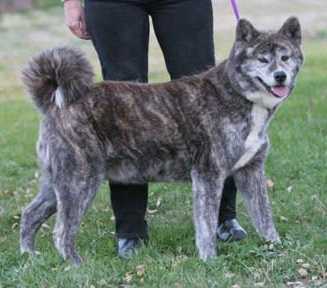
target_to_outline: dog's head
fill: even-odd
[[[254,28],[252,24],[248,21],[243,19],[239,21],[236,31],[236,40],[230,55],[228,63],[228,74],[234,88],[249,100],[256,103],[271,109],[278,105],[289,96],[295,84],[295,80],[299,70],[303,62],[303,55],[301,49],[302,36],[300,24],[297,18],[291,16],[282,26],[278,32],[260,32]]]

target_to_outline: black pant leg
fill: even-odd
[[[153,6],[150,10],[156,35],[164,54],[167,68],[171,78],[178,78],[182,76],[193,74],[203,71],[215,65],[213,30],[213,16],[211,0],[168,0],[160,2],[160,5]],[[220,209],[219,222],[234,218],[236,217],[236,187],[233,178],[229,177],[225,182]]]
[[[120,80],[147,82],[148,78],[148,55],[149,21],[148,16],[141,4],[121,1],[107,1],[85,0],[85,9],[87,28],[90,34],[101,63],[103,78],[106,80]],[[111,202],[116,220],[116,233],[119,238],[136,238],[134,237],[146,238],[147,236],[145,217],[148,195],[148,185],[127,185],[110,183],[111,197]]]
[[[168,72],[173,79],[203,71],[215,65],[214,43],[213,36],[213,16],[211,0],[166,0],[158,2],[162,4],[154,5],[150,10],[155,33],[163,52]]]
[[[139,3],[142,1],[131,1],[109,0],[102,1],[94,0],[86,0],[85,3],[86,24],[95,48],[98,54],[102,69],[102,73],[105,80],[132,81],[147,82],[148,76],[148,51],[149,29],[149,18],[145,8]]]
[[[237,191],[235,183],[233,177],[228,177],[225,182],[224,185],[223,194],[220,207],[219,223],[221,223],[227,220],[232,220],[230,219],[236,218],[236,193]]]
[[[115,215],[116,227],[116,233],[118,238],[138,238],[145,239],[148,237],[147,232],[147,225],[145,219],[145,215],[147,206],[148,196],[148,184],[140,185],[129,184],[127,185],[115,183],[110,183],[111,195],[111,201],[113,210]]]

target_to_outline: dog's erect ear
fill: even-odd
[[[252,24],[247,20],[243,19],[240,19],[237,26],[236,31],[236,41],[244,42],[249,43],[257,38],[260,34],[260,32],[256,30]]]
[[[302,37],[301,26],[299,21],[298,18],[294,17],[289,17],[291,18],[288,18],[279,31],[279,32],[287,37],[292,41],[299,45],[300,45],[302,41]]]

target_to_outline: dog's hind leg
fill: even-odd
[[[81,259],[75,249],[75,242],[74,240],[79,228],[82,218],[100,186],[101,180],[99,175],[95,175],[88,170],[88,173],[82,168],[76,167],[72,170],[66,170],[55,180],[55,190],[57,198],[57,216],[54,231],[54,242],[57,249],[64,259],[70,260],[74,265],[78,265],[81,263]],[[80,171],[84,170],[82,176]]]
[[[34,252],[34,241],[35,235],[40,227],[50,216],[56,212],[56,197],[52,185],[51,181],[51,177],[47,171],[42,171],[43,175],[41,176],[40,183],[40,191],[30,204],[23,210],[21,218],[20,239],[20,245],[22,253],[27,252],[33,254]]]
[[[191,178],[192,176],[193,204],[193,213],[196,236],[196,245],[198,249],[200,258],[205,261],[216,256],[216,233],[218,221],[218,216],[224,178],[215,173],[202,172],[197,169],[192,169]]]
[[[280,242],[279,237],[274,224],[272,215],[272,211],[267,191],[266,183],[266,179],[264,175],[264,167],[263,163],[253,163],[247,166],[236,172],[234,176],[237,188],[241,193],[246,202],[246,206],[252,222],[256,229],[256,230],[265,240],[273,242]]]

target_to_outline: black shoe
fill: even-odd
[[[132,257],[136,250],[140,247],[143,242],[142,239],[138,238],[129,238],[131,239],[123,238],[118,238],[118,256],[124,259],[128,259],[128,258]]]
[[[238,241],[243,239],[247,237],[247,233],[240,225],[236,218],[233,219],[224,221],[223,223],[219,225],[217,231],[217,238],[223,241],[229,241],[227,240],[234,241]]]

